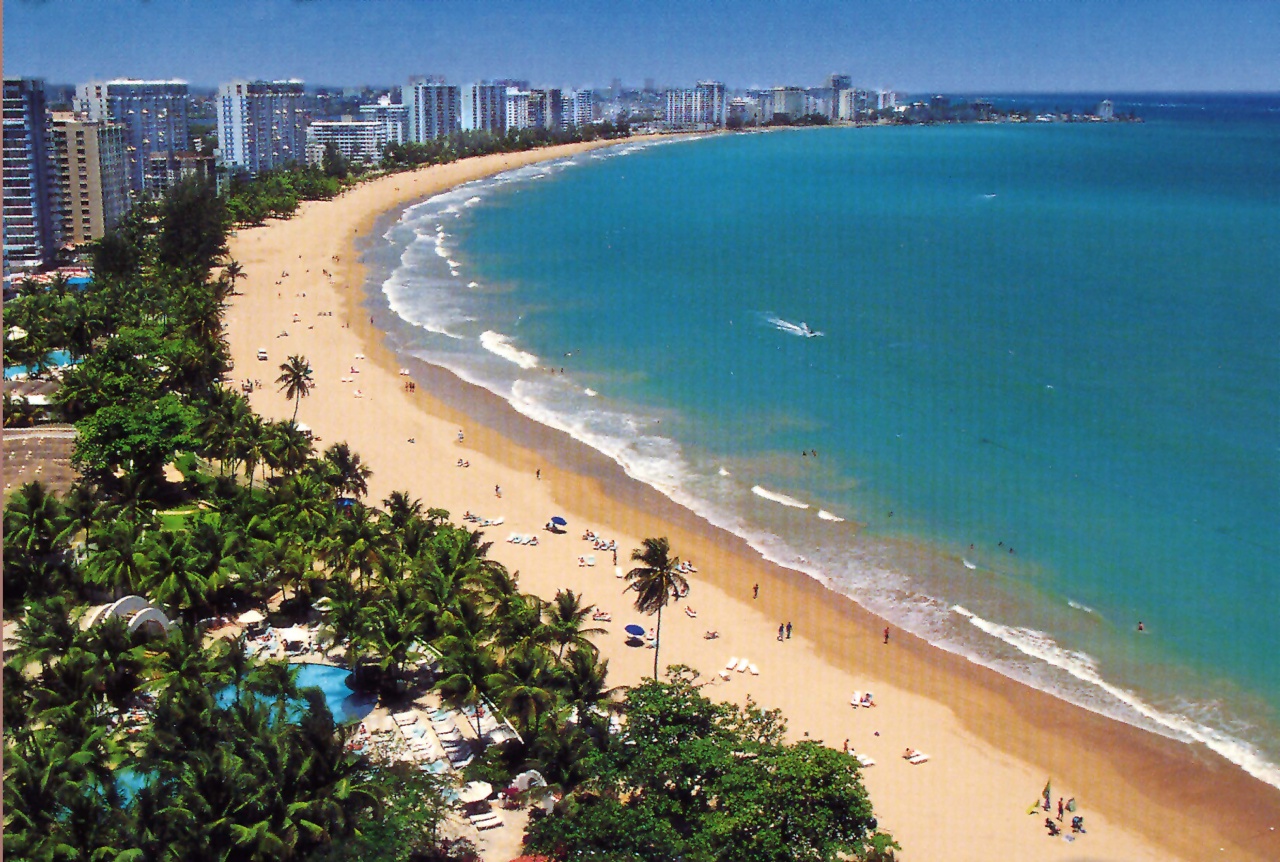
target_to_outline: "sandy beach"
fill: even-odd
[[[377,324],[367,301],[358,248],[379,217],[466,181],[605,144],[597,143],[478,158],[370,181],[332,201],[306,203],[293,219],[237,232],[229,249],[246,273],[226,315],[236,381],[259,380],[250,402],[266,418],[289,419],[295,410],[273,383],[286,356],[300,353],[312,363],[316,387],[297,412],[319,439],[318,450],[345,439],[374,470],[369,485],[372,503],[399,489],[449,511],[456,523],[469,511],[504,523],[485,529],[493,557],[519,573],[521,588],[548,598],[567,587],[613,615],[598,643],[614,684],[633,684],[652,671],[652,651],[624,645],[623,625],[654,623],[634,611],[610,555],[581,539],[585,529],[616,542],[621,569],[642,537],[666,535],[679,556],[696,564],[689,599],[665,611],[661,661],[697,668],[709,696],[782,708],[794,738],[810,736],[839,749],[845,743],[876,761],[863,772],[882,825],[897,837],[908,860],[1064,859],[1131,860],[1280,859],[1280,793],[1206,749],[1171,741],[1077,708],[892,629],[886,645],[882,621],[803,575],[768,563],[745,544],[627,477],[617,465],[571,438],[523,418],[498,398],[445,372],[393,354]],[[1054,797],[1076,798],[1088,832],[1072,842],[1046,837],[1043,811],[1027,813],[1050,778]],[[718,675],[730,657],[747,658],[760,671]],[[853,708],[851,692],[874,691],[875,708]],[[537,534],[537,547],[507,543],[510,533]],[[566,534],[542,529],[552,514],[568,519]],[[929,754],[927,762],[912,765],[901,757],[907,747]],[[791,622],[791,638],[778,641],[778,625]]]

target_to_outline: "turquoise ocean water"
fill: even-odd
[[[471,184],[411,208],[386,232],[376,300],[403,318],[396,346],[499,393],[527,416],[564,430],[610,455],[635,476],[747,539],[768,558],[804,571],[926,639],[1084,706],[1175,737],[1204,741],[1262,779],[1280,786],[1280,340],[1280,98],[1145,98],[1126,103],[1148,119],[1144,124],[1050,124],[802,130],[620,147]]]

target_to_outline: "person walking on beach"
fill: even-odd
[[[540,481],[541,475],[540,467],[535,471],[536,479]]]
[[[788,621],[786,624],[785,629],[786,635],[786,639],[790,639],[792,632],[792,624]]]
[[[499,485],[495,485],[495,496],[501,499],[502,495],[501,489]]]
[[[890,631],[889,627],[885,627],[883,635],[884,635],[884,639],[883,643],[886,645],[889,643]]]
[[[780,643],[784,640],[784,625],[780,624],[778,632],[778,636],[777,638]]]
[[[759,588],[759,584],[757,582],[753,587],[753,599],[758,599]]]
[[[1062,822],[1064,817],[1064,798],[1059,798],[1057,805],[1058,814],[1057,815],[1058,822]]]

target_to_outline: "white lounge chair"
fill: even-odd
[[[751,675],[755,676],[759,676],[759,671],[756,665],[753,663],[748,666],[748,670]]]
[[[736,667],[739,661],[738,657],[731,657],[728,661],[725,666],[725,670],[734,670]]]
[[[620,566],[615,566],[615,578],[623,578],[624,574]]]
[[[589,567],[594,567],[596,564],[596,559],[594,555],[588,555],[586,558],[586,565]]]
[[[725,670],[721,670],[718,674],[723,680],[728,681],[732,679],[731,671]]]
[[[915,755],[908,759],[908,763],[914,765],[918,765],[926,762],[930,759],[929,755],[918,751]]]
[[[876,761],[868,755],[862,754],[853,754],[861,766],[866,767],[870,767],[875,765]]]
[[[417,722],[418,718],[417,714],[413,712],[404,712],[391,715],[393,719],[398,726],[403,727]]]
[[[861,706],[862,692],[860,691],[854,691],[851,696],[850,705],[855,708]]]
[[[738,663],[735,669],[737,672],[742,673],[746,672],[750,664],[748,659],[744,657]]]
[[[484,830],[494,828],[502,827],[504,823],[500,816],[492,812],[479,815],[475,815],[470,818],[471,823],[479,830]]]
[[[490,524],[493,526],[503,525],[504,521],[504,516],[500,516],[491,520]]]

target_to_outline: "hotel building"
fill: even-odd
[[[176,153],[190,151],[188,127],[188,88],[186,82],[120,79],[81,85],[77,91],[80,110],[93,120],[113,122],[123,126],[128,157],[130,191],[135,195],[147,195],[163,190],[158,187],[165,179],[180,172]],[[162,171],[156,160],[165,162]]]
[[[123,125],[96,122],[68,113],[54,113],[50,122],[49,147],[53,179],[51,191],[59,219],[58,230],[60,243],[76,245],[100,238],[117,226],[129,210],[128,166]]]
[[[530,111],[531,92],[520,90],[513,87],[507,87],[505,95],[506,118],[505,123],[507,131],[527,128],[532,125]]]
[[[36,269],[51,261],[57,247],[57,219],[51,208],[54,200],[47,149],[47,109],[43,79],[7,79],[3,81],[2,178],[3,188],[3,265],[6,273],[12,269]]]
[[[306,152],[308,164],[322,166],[325,151],[329,143],[335,144],[339,153],[348,161],[358,161],[367,164],[375,164],[381,161],[383,148],[386,144],[384,125],[375,121],[356,121],[347,116],[339,121],[316,121],[309,125]]]
[[[486,83],[476,83],[462,88],[461,97],[461,130],[484,130],[500,136],[506,133],[506,85]]]
[[[392,103],[389,96],[381,96],[376,104],[360,105],[361,120],[378,123],[383,127],[382,136],[385,144],[404,144],[409,140],[408,127],[409,108],[403,104]]]
[[[407,111],[408,135],[410,141],[421,143],[447,136],[461,130],[461,90],[458,86],[435,82],[411,81],[402,91],[402,100]]]
[[[217,128],[219,147],[218,161],[223,167],[253,175],[304,160],[307,122],[303,107],[304,89],[302,81],[256,81],[236,80],[220,85],[217,101]]]

